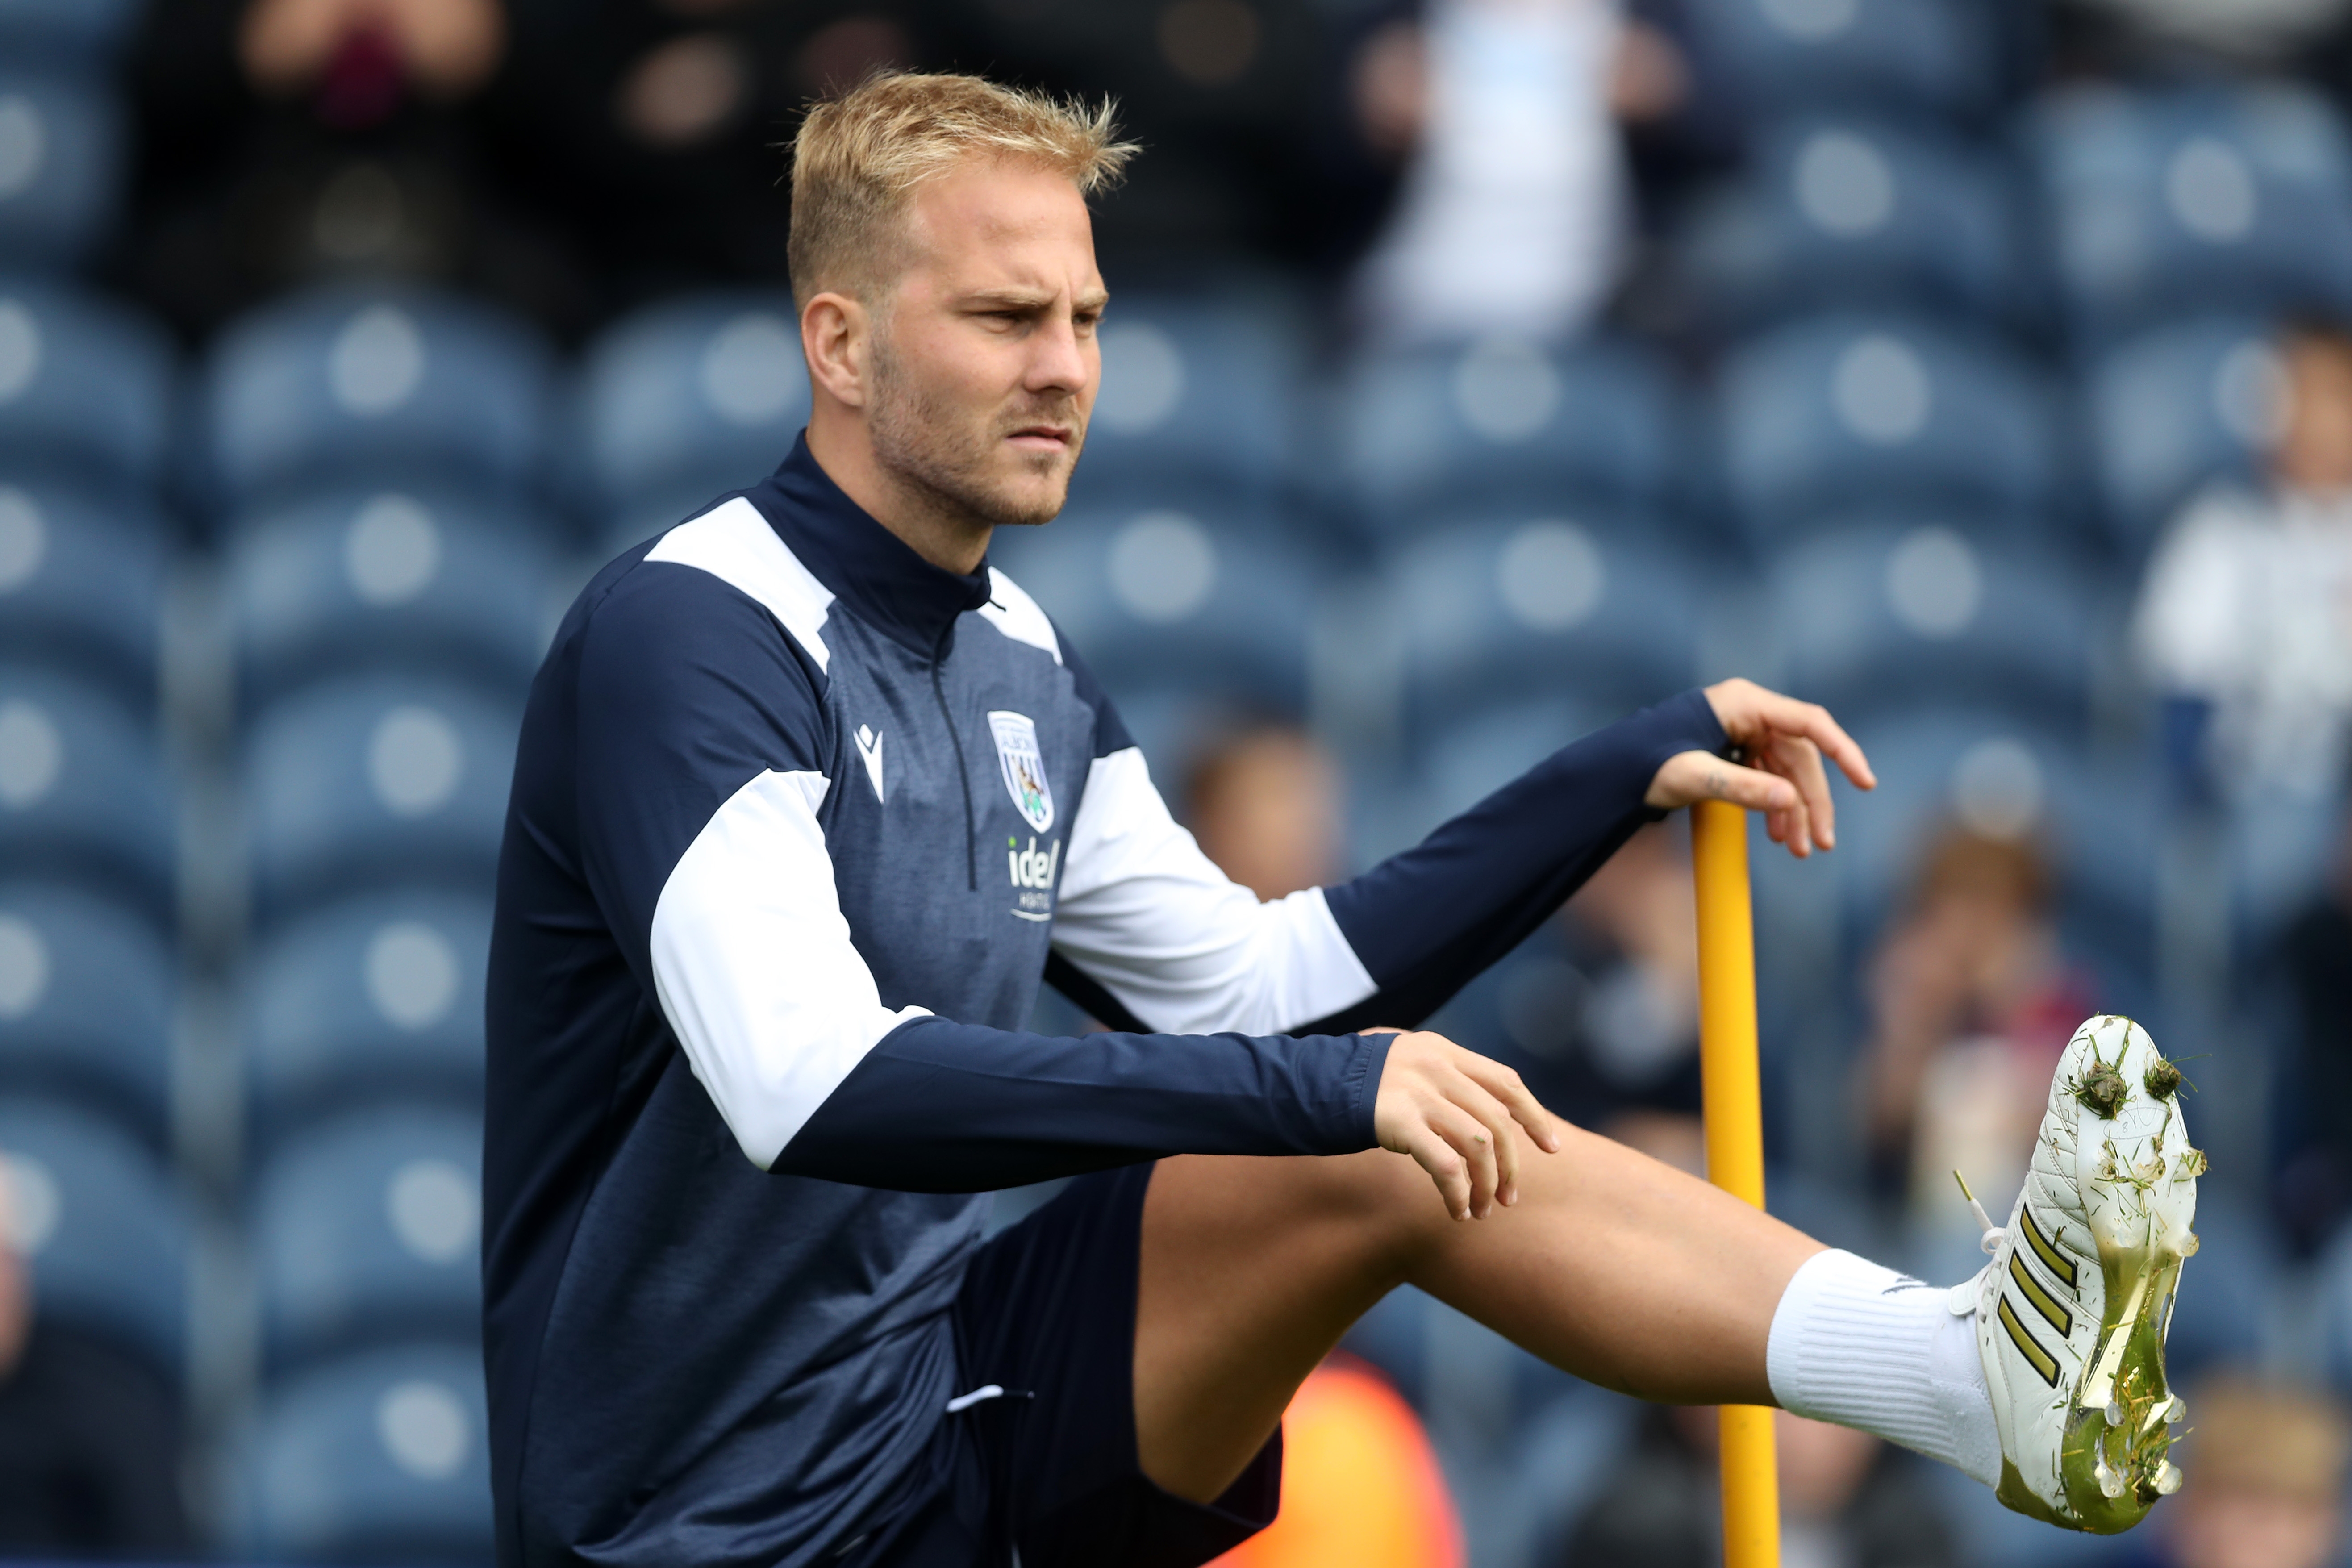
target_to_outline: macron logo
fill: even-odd
[[[883,751],[884,736],[864,725],[860,725],[854,738],[878,803],[885,799]]]

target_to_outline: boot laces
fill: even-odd
[[[1994,1256],[2006,1234],[2004,1227],[1995,1226],[1960,1173],[1956,1168],[1953,1173],[1974,1217],[1981,1227],[1980,1248],[1987,1256]]]

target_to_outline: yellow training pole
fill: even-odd
[[[1765,1202],[1753,932],[1748,867],[1747,811],[1727,803],[1706,800],[1691,807],[1699,948],[1700,1022],[1706,1146],[1709,1177],[1714,1184],[1761,1209]],[[1719,1409],[1726,1568],[1778,1568],[1780,1534],[1775,1451],[1769,1408],[1727,1405]]]

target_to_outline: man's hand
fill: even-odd
[[[1835,847],[1834,814],[1822,758],[1826,754],[1858,788],[1874,789],[1876,781],[1862,751],[1822,707],[1781,696],[1738,678],[1706,689],[1706,696],[1730,741],[1741,747],[1748,764],[1744,766],[1699,751],[1677,753],[1661,766],[1644,798],[1653,809],[1675,809],[1706,799],[1720,799],[1766,813],[1768,835],[1801,859],[1818,848]]]
[[[1430,1032],[1401,1033],[1389,1048],[1375,1101],[1375,1131],[1381,1148],[1410,1155],[1430,1173],[1454,1218],[1486,1217],[1498,1201],[1507,1206],[1517,1202],[1521,1129],[1546,1152],[1556,1152],[1561,1144],[1552,1117],[1534,1098],[1515,1071]]]

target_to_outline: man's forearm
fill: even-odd
[[[1391,1038],[1384,1036],[1247,1037],[1103,1033],[1068,1038],[997,1030],[922,1016],[896,1028],[875,1046],[785,1146],[771,1168],[778,1172],[903,1191],[966,1192],[1002,1188],[1181,1153],[1334,1154],[1372,1148],[1374,1102]]]
[[[1705,694],[1695,689],[1574,742],[1433,833],[1423,844],[1325,893],[1332,916],[1379,989],[1370,998],[1312,1026],[1323,1030],[1419,1023],[1471,979],[1516,946],[1576,890],[1639,826],[1657,816],[1643,805],[1643,795],[1666,759],[1683,752],[1722,750],[1727,739]]]

